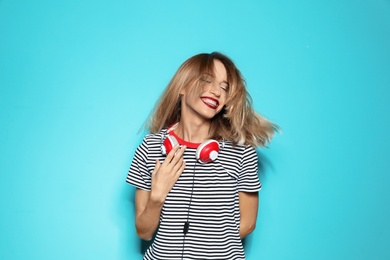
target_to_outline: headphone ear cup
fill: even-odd
[[[197,148],[196,153],[196,158],[202,163],[206,163],[211,162],[217,159],[219,151],[219,143],[215,140],[207,140],[204,142]]]
[[[178,144],[178,142],[176,138],[174,136],[168,135],[164,140],[162,145],[161,146],[161,151],[163,155],[166,155],[172,150],[174,146]]]

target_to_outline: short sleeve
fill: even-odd
[[[239,175],[238,184],[238,192],[256,192],[260,190],[262,186],[258,176],[258,156],[254,148],[250,146],[248,146],[244,149],[241,165],[241,170]]]
[[[137,148],[129,170],[126,181],[137,188],[144,190],[151,191],[151,174],[148,169],[147,165],[148,153],[148,148],[146,139],[145,138],[138,148]]]

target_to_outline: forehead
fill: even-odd
[[[225,67],[223,63],[220,61],[216,59],[213,62],[213,76],[219,81],[227,81],[227,72]]]

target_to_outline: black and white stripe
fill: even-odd
[[[183,156],[187,166],[168,195],[162,209],[159,227],[154,242],[146,253],[144,259],[245,259],[242,243],[239,234],[240,217],[238,196],[238,192],[256,192],[262,187],[257,175],[258,163],[258,157],[253,147],[240,145],[234,146],[226,140],[220,151],[217,160],[211,163],[201,164],[195,158],[196,148],[187,148]],[[165,157],[161,153],[161,142],[167,130],[164,130],[158,134],[150,134],[146,136],[141,144],[137,149],[127,177],[127,182],[140,189],[151,190],[151,175],[157,159],[163,161]],[[189,221],[188,233],[183,233],[184,224]]]

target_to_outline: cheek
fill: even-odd
[[[224,106],[225,104],[226,106],[227,97],[227,93],[225,92],[224,94],[223,92],[220,98],[220,105]]]
[[[221,101],[223,100],[220,100],[219,109],[218,107],[217,113],[221,112],[225,106],[226,105],[225,101],[227,100]]]

